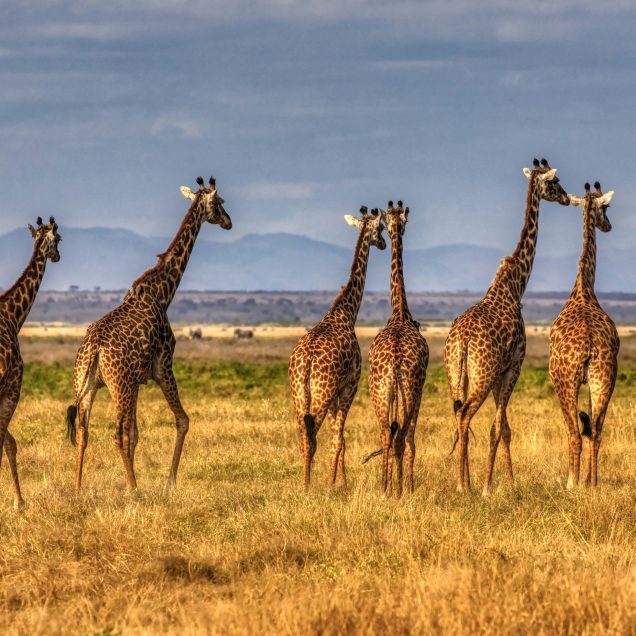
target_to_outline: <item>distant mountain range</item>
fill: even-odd
[[[293,234],[250,234],[231,242],[219,242],[206,238],[205,227],[198,241],[181,285],[181,289],[218,290],[278,290],[282,291],[337,290],[346,282],[351,264],[353,245],[347,248]],[[170,238],[144,237],[125,229],[88,228],[84,229],[65,227],[60,247],[61,261],[48,267],[42,289],[64,290],[75,284],[83,289],[126,289],[137,276],[156,262],[156,255],[166,249]],[[505,252],[497,249],[474,245],[445,245],[422,249],[405,250],[404,258],[407,287],[414,291],[486,290]],[[636,292],[635,248],[610,251],[600,250],[597,284],[598,290]],[[561,257],[536,258],[529,291],[570,290],[576,274],[577,254]],[[25,227],[0,236],[0,287],[5,288],[14,282],[28,261],[32,248],[32,240]],[[381,253],[374,249],[371,255],[366,288],[378,291],[387,290],[389,277],[390,248]]]

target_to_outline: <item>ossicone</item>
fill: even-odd
[[[198,178],[197,176],[196,183],[201,187],[205,186],[204,185],[204,181],[202,177],[200,175]]]

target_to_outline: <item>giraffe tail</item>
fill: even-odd
[[[451,391],[453,399],[453,409],[455,417],[462,406],[465,399],[464,390],[467,380],[467,373],[468,341],[463,341],[458,344],[459,355],[455,365],[456,374],[453,378],[449,372],[449,376],[451,387]]]
[[[67,438],[74,447],[76,442],[78,406],[88,390],[97,368],[99,360],[99,349],[97,349],[90,360],[89,366],[84,378],[84,382],[76,400],[75,404],[70,405],[67,409],[66,423],[67,429]]]
[[[389,450],[390,451],[392,445],[396,434],[399,428],[399,424],[398,420],[399,416],[398,399],[399,387],[398,372],[396,368],[393,380],[394,384],[393,389],[393,398],[389,400],[388,409],[389,418],[391,421],[390,427]],[[382,455],[384,452],[384,448],[380,448],[364,457],[361,463],[365,464],[373,458]]]
[[[589,413],[584,411],[579,411],[579,417],[583,426],[582,435],[591,439],[592,433],[591,421],[592,407],[592,396],[590,390],[589,395]],[[583,384],[588,384],[588,372],[591,355],[584,362],[581,374],[581,379]],[[589,391],[589,384],[588,389]]]
[[[76,444],[76,420],[78,411],[77,406],[73,404],[68,407],[67,412],[66,420],[67,430],[67,438],[71,443],[74,447]]]
[[[311,357],[307,360],[304,371],[303,384],[305,395],[305,414],[303,418],[306,435],[311,447],[315,449],[317,444],[316,437],[316,422],[310,412],[311,408],[311,399],[310,378],[312,366],[312,359]]]

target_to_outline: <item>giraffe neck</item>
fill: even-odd
[[[392,236],[392,251],[391,272],[390,291],[393,314],[398,316],[402,320],[412,320],[408,305],[405,290],[403,274],[403,253],[402,236],[397,227]]]
[[[174,297],[184,273],[198,234],[205,219],[204,211],[197,205],[198,199],[194,200],[172,242],[164,253],[160,255],[156,266],[148,270],[137,279],[133,284],[130,292],[142,298],[147,298],[167,309]]]
[[[520,302],[528,283],[531,273],[536,250],[540,200],[540,183],[537,173],[533,172],[530,179],[526,202],[525,220],[517,246],[512,255],[504,259],[487,294],[511,296],[516,302]]]
[[[0,296],[0,304],[3,312],[15,326],[16,332],[20,330],[26,319],[36,298],[45,271],[47,259],[46,248],[46,242],[43,237],[39,237],[35,242],[33,253],[27,266],[14,285]]]
[[[354,254],[353,262],[349,279],[346,285],[334,301],[329,313],[331,316],[336,315],[344,317],[345,321],[355,324],[359,310],[363,295],[368,261],[370,244],[370,239],[364,225],[360,231]]]
[[[584,205],[583,240],[583,246],[579,261],[578,273],[573,292],[585,297],[595,297],[594,287],[595,283],[596,263],[596,232],[594,219],[591,210],[591,203],[588,197]]]

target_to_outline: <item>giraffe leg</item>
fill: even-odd
[[[487,495],[490,491],[496,455],[499,444],[503,437],[504,461],[509,480],[513,482],[513,474],[510,448],[511,434],[506,411],[508,403],[519,376],[521,367],[521,360],[516,360],[511,367],[494,382],[492,390],[497,409],[494,422],[490,432],[490,448],[485,481],[482,495]]]
[[[317,434],[321,426],[329,411],[329,406],[321,405],[317,405],[316,409],[312,403],[312,409],[313,415],[304,415],[301,411],[297,411],[297,419],[299,431],[300,443],[300,450],[303,458],[304,476],[304,485],[306,489],[309,487],[311,475],[311,468],[313,460],[317,447]]]
[[[4,445],[8,460],[14,489],[14,508],[18,511],[23,510],[25,503],[23,498],[21,492],[18,476],[16,454],[17,456],[17,447],[15,439],[7,429],[5,434]]]
[[[170,365],[164,365],[157,377],[156,380],[161,388],[167,402],[175,417],[176,429],[176,438],[170,470],[165,486],[165,493],[170,492],[176,483],[176,478],[185,439],[187,433],[189,429],[189,418],[182,406],[179,396],[176,381],[172,369]],[[135,430],[134,443],[136,446],[137,440],[137,435]]]
[[[381,472],[381,484],[382,492],[386,494],[389,483],[389,467],[391,459],[390,456],[390,448],[393,436],[389,424],[389,420],[387,415],[383,415],[381,422],[381,431],[380,433],[382,449]]]
[[[14,493],[14,508],[18,511],[22,510],[25,504],[21,492],[18,475],[17,466],[17,445],[15,439],[7,429],[19,400],[21,381],[21,373],[20,375],[20,382],[6,395],[0,401],[0,458],[3,448],[6,453],[12,478]]]
[[[406,443],[406,436],[408,433],[408,422],[396,435],[394,447],[395,447],[396,482],[396,497],[401,498],[403,491],[403,465]]]
[[[345,460],[346,444],[344,436],[344,429],[347,416],[352,403],[357,391],[358,375],[355,380],[342,391],[338,397],[335,417],[332,426],[331,464],[330,481],[331,488],[335,485],[338,472],[340,473],[343,486],[346,487],[347,483],[345,465]]]
[[[597,486],[598,480],[598,455],[600,447],[602,430],[607,410],[614,388],[616,373],[616,362],[612,360],[599,360],[590,365],[588,372],[588,378],[592,407],[590,415],[591,423],[591,434],[589,443],[588,476],[587,481],[593,486]]]
[[[413,408],[409,422],[409,427],[406,436],[406,486],[411,495],[414,491],[414,463],[416,450],[415,443],[415,431],[419,415],[421,400],[421,393],[420,396],[415,398],[415,405]]]
[[[472,388],[466,401],[458,411],[457,415],[458,437],[457,476],[457,491],[462,492],[465,490],[471,492],[470,480],[468,450],[468,434],[470,423],[476,413],[487,396],[490,387],[482,385],[473,390]]]
[[[116,403],[117,411],[117,429],[115,437],[115,441],[123,461],[126,474],[128,488],[131,492],[136,489],[137,485],[133,467],[130,455],[130,432],[136,417],[136,405],[138,394],[138,387],[135,383],[131,389],[122,391],[117,391],[113,396]]]
[[[550,358],[550,373],[561,408],[568,437],[568,473],[567,488],[572,489],[578,485],[580,472],[580,459],[582,443],[579,425],[579,420],[577,400],[580,386],[579,382],[572,379],[578,375],[572,369],[554,356]]]
[[[88,441],[88,426],[93,403],[97,390],[96,388],[92,387],[81,400],[78,406],[78,428],[77,433],[78,437],[77,444],[76,473],[76,490],[79,492],[81,488],[82,475],[85,453]]]

